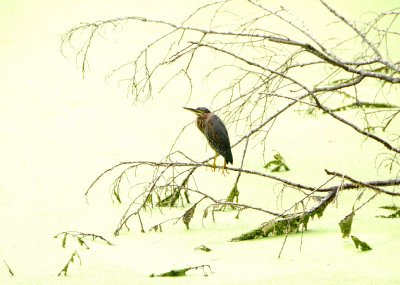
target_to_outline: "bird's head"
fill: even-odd
[[[204,107],[199,107],[195,109],[186,107],[182,107],[186,110],[190,111],[194,113],[199,117],[203,117],[206,114],[208,114],[212,112],[208,109]]]

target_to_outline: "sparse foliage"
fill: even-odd
[[[84,233],[76,231],[68,231],[62,232],[54,236],[54,238],[62,237],[61,244],[62,248],[67,248],[67,240],[68,238],[76,241],[79,245],[79,249],[82,248],[85,250],[89,250],[90,248],[88,244],[89,239],[92,243],[96,240],[100,240],[108,245],[113,245],[110,241],[99,235],[88,233]],[[67,262],[57,276],[61,276],[62,275],[67,276],[70,266],[77,260],[79,261],[79,265],[82,265],[82,261],[77,248],[72,253],[70,257]]]
[[[67,276],[68,272],[68,270],[71,264],[73,264],[78,258],[79,264],[80,265],[82,264],[81,259],[77,251],[75,250],[71,255],[67,262],[62,269],[57,275],[57,276],[61,276],[62,275]]]
[[[54,238],[62,237],[62,244],[61,244],[63,248],[66,248],[67,238],[69,237],[76,240],[80,246],[89,249],[89,247],[86,241],[88,239],[92,240],[90,241],[94,241],[97,239],[102,241],[109,245],[113,245],[110,241],[99,235],[89,233],[85,233],[74,231],[68,231],[66,232],[62,232],[54,236]]]

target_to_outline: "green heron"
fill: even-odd
[[[231,149],[230,142],[227,130],[224,124],[219,117],[206,108],[202,107],[199,107],[195,109],[184,107],[183,108],[192,112],[197,115],[196,124],[200,131],[204,134],[213,150],[215,151],[215,156],[213,165],[214,171],[216,167],[216,160],[219,154],[224,157],[224,166],[222,172],[223,174],[227,163],[233,163],[233,159]]]

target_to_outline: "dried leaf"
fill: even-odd
[[[203,219],[206,219],[208,215],[208,206],[204,211],[203,215]]]
[[[149,231],[153,231],[153,229],[156,233],[158,231],[159,227],[159,225],[154,225],[156,226],[151,227]]]
[[[182,218],[184,224],[186,225],[187,229],[189,229],[189,224],[191,220],[193,217],[195,211],[196,205],[192,206],[189,210],[187,210],[183,216],[183,220]]]

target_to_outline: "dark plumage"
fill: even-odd
[[[201,107],[195,109],[189,108],[184,107],[184,109],[194,112],[197,116],[196,123],[200,131],[204,134],[208,141],[210,145],[216,153],[216,155],[214,158],[214,168],[218,154],[224,157],[225,160],[224,165],[224,169],[227,163],[233,163],[233,158],[231,150],[229,137],[228,132],[224,124],[218,116],[208,110],[207,108]]]

